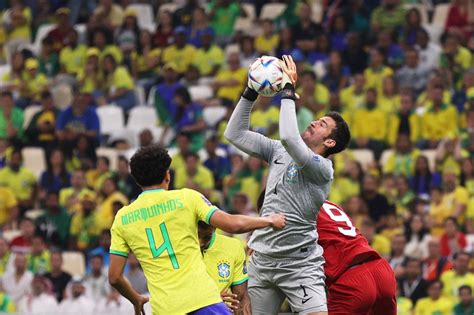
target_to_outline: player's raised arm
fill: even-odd
[[[209,223],[214,226],[229,233],[236,234],[250,232],[254,230],[268,227],[272,227],[279,230],[283,229],[286,224],[286,219],[284,215],[280,214],[273,214],[268,216],[262,217],[253,217],[242,215],[232,215],[220,210],[216,210],[210,218]]]
[[[272,140],[256,132],[250,131],[250,114],[254,103],[258,96],[258,93],[249,87],[247,87],[236,106],[232,114],[224,134],[225,137],[228,141],[241,150],[250,155],[259,157],[265,160],[268,160],[272,152]]]

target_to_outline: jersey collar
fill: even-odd
[[[140,195],[140,196],[147,193],[151,193],[164,191],[164,189],[152,189],[148,190],[144,190]]]
[[[205,250],[206,252],[210,250],[214,243],[216,238],[216,232],[214,231],[212,235],[212,237],[208,246],[206,250]]]

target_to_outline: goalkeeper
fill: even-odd
[[[281,63],[284,73],[279,127],[280,141],[273,140],[249,130],[249,119],[253,104],[259,93],[247,87],[233,112],[224,135],[236,147],[250,155],[258,157],[268,162],[269,170],[265,199],[260,215],[280,212],[286,215],[287,223],[286,228],[280,231],[266,228],[254,232],[248,245],[254,251],[249,264],[249,292],[253,314],[276,314],[286,295],[293,311],[308,314],[327,314],[326,295],[324,285],[324,277],[322,249],[317,243],[316,219],[319,209],[328,195],[333,176],[332,163],[327,157],[345,149],[350,141],[350,132],[347,124],[337,112],[331,112],[310,124],[300,136],[298,130],[295,107],[295,86],[297,79],[296,67],[291,56],[284,55]]]

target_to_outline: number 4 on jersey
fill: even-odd
[[[356,229],[352,223],[349,217],[342,211],[338,208],[334,206],[327,203],[324,203],[322,206],[323,209],[333,221],[338,222],[345,222],[349,228],[347,229],[341,227],[338,227],[339,232],[340,232],[344,235],[354,237],[357,235]],[[337,214],[333,213],[337,211]]]
[[[174,269],[179,269],[179,264],[172,246],[168,232],[165,223],[161,223],[159,227],[160,227],[161,234],[163,239],[163,243],[157,248],[153,234],[152,228],[145,228],[151,252],[153,258],[159,257],[162,253],[166,251],[171,261],[171,263]]]

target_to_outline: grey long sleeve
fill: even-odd
[[[235,146],[249,155],[256,156],[268,161],[272,154],[273,149],[272,140],[256,132],[250,131],[250,115],[254,102],[241,97],[232,114],[224,134],[226,139]]]
[[[299,167],[303,169],[304,173],[320,182],[325,182],[331,180],[333,176],[333,170],[331,161],[313,152],[306,144],[300,135],[297,123],[295,102],[291,99],[282,99],[281,102],[279,129],[281,142],[288,153]]]

